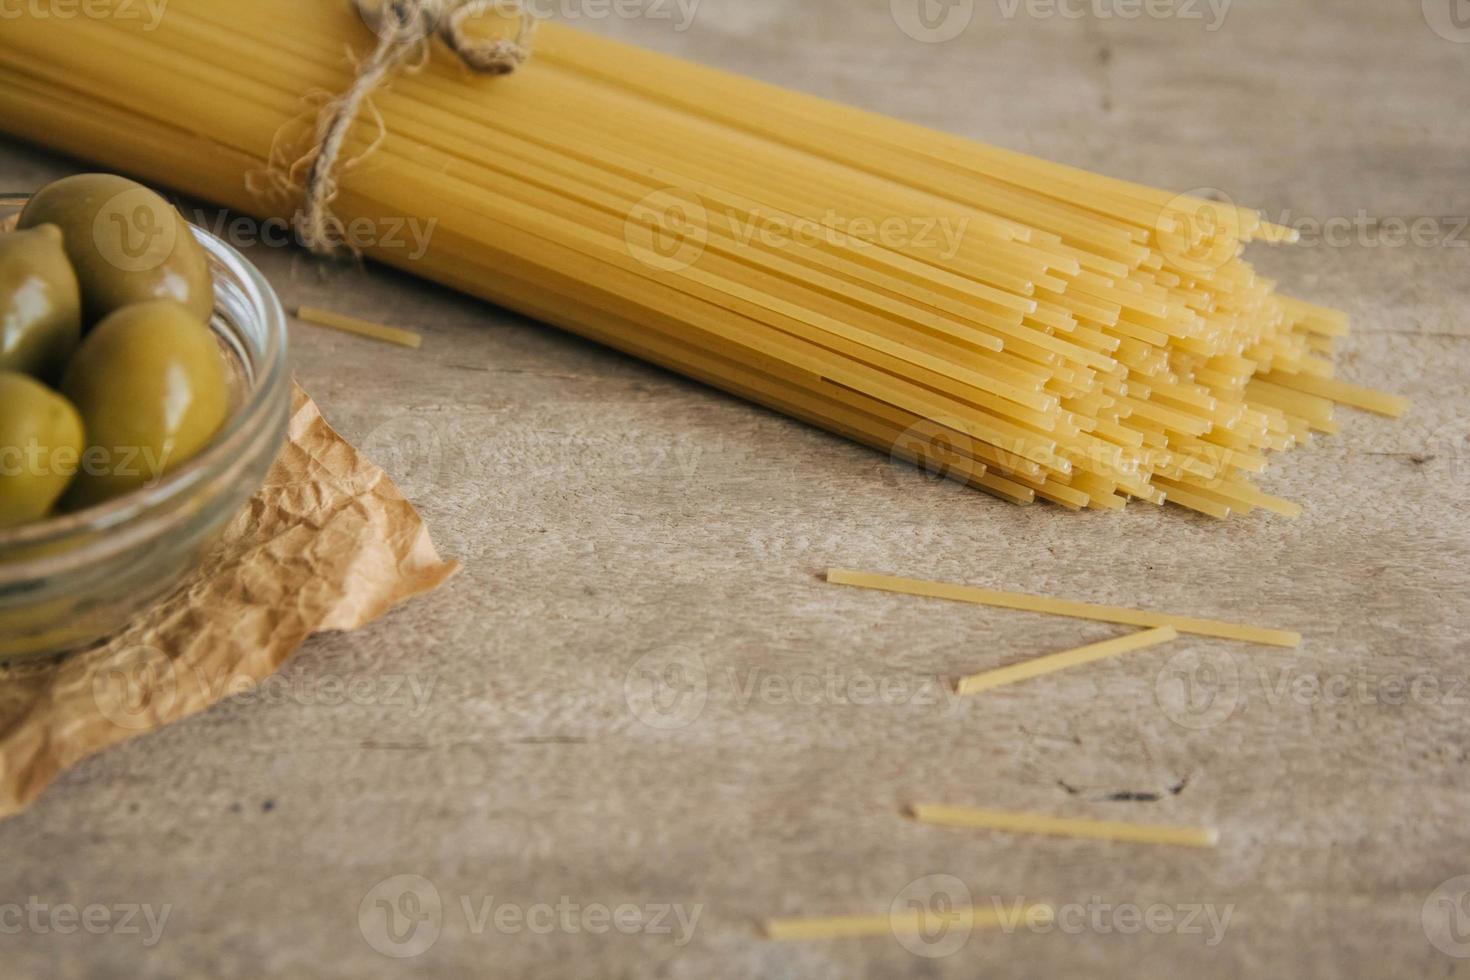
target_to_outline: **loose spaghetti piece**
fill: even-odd
[[[300,307],[296,314],[297,318],[308,323],[412,349],[419,349],[423,338],[417,333],[393,327],[381,325],[349,316],[311,307]]]
[[[826,580],[831,583],[881,591],[949,600],[1150,628],[1173,627],[1178,632],[1275,646],[1295,648],[1301,644],[1300,633],[1241,625],[1220,621],[1188,617],[1025,594],[1004,592],[959,584],[934,582],[840,569],[829,569]]]
[[[1219,841],[1218,831],[1212,828],[1136,824],[1113,821],[1101,821],[1078,818],[1061,818],[1038,814],[925,804],[911,806],[911,815],[920,822],[959,827],[996,830],[1009,833],[1045,835],[1139,843],[1201,847],[1215,847]]]
[[[1084,664],[1173,641],[1180,635],[1173,626],[1163,626],[1068,651],[1041,657],[1021,663],[965,677],[957,684],[957,692],[962,695],[970,695]]]
[[[1002,927],[1013,928],[1022,924],[1043,925],[1052,921],[1055,913],[1051,905],[1033,902],[1020,909],[959,907],[944,912],[923,908],[906,910],[882,916],[866,916],[772,919],[765,922],[764,931],[768,938],[780,941],[867,937],[874,936],[931,934],[945,925],[952,929],[990,929]]]

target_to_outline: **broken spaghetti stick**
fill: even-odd
[[[1011,833],[1033,834],[1139,843],[1201,847],[1215,847],[1218,842],[1218,831],[1213,828],[1134,824],[1114,821],[1099,821],[1080,818],[1060,818],[1038,814],[925,804],[916,804],[909,809],[912,815],[918,822],[951,826],[994,830]]]
[[[971,906],[962,906],[943,911],[915,908],[880,916],[863,916],[775,919],[765,921],[764,932],[769,939],[781,941],[863,937],[885,935],[908,935],[931,934],[943,926],[958,929],[1014,928],[1023,923],[1030,925],[1045,925],[1053,920],[1055,913],[1050,905],[1035,902],[1020,909],[978,909]]]
[[[830,569],[827,574],[827,582],[868,589],[957,601],[1143,627],[1173,626],[1178,632],[1292,648],[1299,646],[1302,638],[1298,633],[1167,614],[1017,593],[1010,593],[957,584],[930,582],[841,569]]]
[[[303,306],[297,310],[296,317],[304,322],[412,349],[419,349],[423,338],[418,334],[407,330],[386,326],[312,307]]]
[[[1344,382],[1334,378],[1300,374],[1290,375],[1278,373],[1269,373],[1261,376],[1262,380],[1315,396],[1394,418],[1402,417],[1411,407],[1408,399]]]
[[[1179,633],[1171,625],[1135,633],[1071,650],[1037,658],[1021,663],[965,677],[959,681],[956,690],[961,695],[970,695],[1114,656],[1151,647],[1178,639]]]

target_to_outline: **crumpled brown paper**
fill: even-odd
[[[381,470],[333,431],[310,398],[295,389],[287,444],[258,493],[225,529],[222,539],[178,592],[108,643],[56,662],[0,668],[0,818],[28,806],[59,773],[106,747],[202,711],[221,699],[245,692],[271,675],[313,632],[358,629],[409,598],[435,589],[457,571],[458,564],[441,560],[419,515]]]

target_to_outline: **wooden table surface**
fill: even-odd
[[[1170,18],[1157,0],[938,0],[929,11],[939,42],[912,39],[913,0],[709,0],[661,1],[641,20],[610,16],[611,4],[547,3],[593,29],[963,134],[1173,189],[1214,188],[1307,230],[1308,244],[1250,256],[1291,292],[1350,311],[1357,329],[1338,357],[1344,378],[1412,396],[1414,412],[1400,423],[1344,411],[1341,434],[1277,461],[1263,486],[1307,507],[1297,522],[1262,515],[1223,523],[1140,505],[1120,514],[1015,507],[891,464],[883,456],[569,336],[379,268],[325,267],[288,248],[249,249],[286,299],[412,326],[426,335],[417,353],[302,326],[294,330],[296,374],[334,423],[398,477],[463,575],[361,633],[313,639],[268,688],[83,763],[0,831],[0,970],[7,976],[386,976],[1135,977],[1140,976],[1470,976],[1470,537],[1464,496],[1470,485],[1470,129],[1463,120],[1470,59],[1464,0],[1181,0]],[[947,686],[957,675],[1118,634],[1108,626],[844,589],[819,580],[830,564],[1239,619],[1303,631],[1298,652],[1196,639],[959,703]],[[1065,913],[1055,928],[787,943],[761,938],[765,916],[871,914],[969,895],[977,905],[1050,900]],[[917,800],[1220,828],[1216,851],[1017,837],[920,826],[902,815]],[[27,189],[83,166],[13,142],[0,144],[0,189]],[[107,909],[95,935],[72,920],[89,906]],[[1417,242],[1395,232],[1422,218]]]

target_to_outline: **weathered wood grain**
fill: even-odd
[[[1296,293],[1352,311],[1358,331],[1340,357],[1345,377],[1411,395],[1415,412],[1400,424],[1344,412],[1343,434],[1279,461],[1265,486],[1308,507],[1296,523],[1265,516],[1224,524],[1144,507],[1119,515],[1016,508],[892,465],[869,451],[581,341],[380,269],[321,268],[290,250],[251,249],[286,298],[409,326],[426,335],[416,354],[302,326],[295,335],[297,375],[334,423],[399,477],[465,575],[361,635],[318,638],[297,655],[277,685],[91,761],[61,780],[31,812],[0,825],[0,903],[171,905],[163,936],[56,934],[0,916],[6,976],[377,976],[411,969],[464,976],[1155,976],[1452,976],[1470,968],[1429,941],[1451,935],[1441,883],[1470,872],[1470,536],[1465,501],[1470,484],[1470,234],[1432,247],[1388,247],[1372,239],[1252,255]],[[659,21],[588,20],[594,29],[973,136],[1178,190],[1208,186],[1287,218],[1470,216],[1470,130],[1462,124],[1470,48],[1435,35],[1418,1],[1237,0],[1215,32],[1192,20],[1004,17],[999,0],[978,0],[970,29],[948,44],[919,44],[900,33],[884,0],[704,0],[688,32]],[[1303,631],[1300,652],[1195,640],[960,702],[941,680],[1114,635],[1112,627],[836,588],[816,578],[829,563],[1251,621]],[[977,898],[1234,907],[1224,937],[1086,927],[1076,934],[978,934],[947,957],[916,956],[891,938],[775,945],[757,935],[765,915],[882,914],[909,883],[933,873],[958,876]],[[1220,827],[1220,850],[1196,852],[968,833],[906,822],[901,807],[914,799]],[[509,903],[702,904],[690,943],[674,935],[472,932],[459,897]],[[379,882],[404,873],[432,880],[445,904],[442,936],[416,960],[383,957],[359,931],[359,906]],[[81,166],[14,144],[0,146],[0,189],[28,188]],[[689,699],[650,715],[643,667],[685,685]]]

